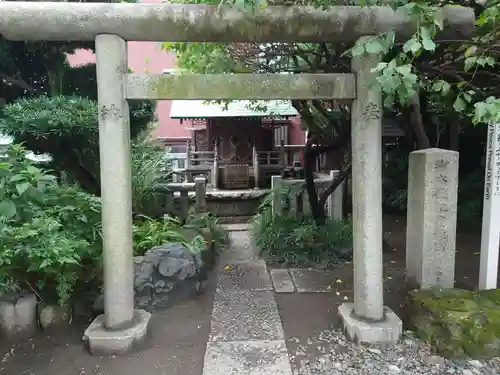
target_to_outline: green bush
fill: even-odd
[[[352,258],[352,228],[350,220],[340,221],[329,220],[323,225],[317,225],[311,216],[290,214],[278,215],[273,215],[269,198],[266,197],[259,213],[253,219],[251,223],[251,231],[256,245],[262,255],[266,257],[268,261],[294,267],[315,266],[330,267],[340,262],[344,262]]]
[[[193,239],[194,242],[189,241],[181,232],[182,225],[177,219],[167,216],[161,220],[155,220],[144,216],[134,223],[133,229],[134,253],[136,255],[143,255],[154,246],[158,246],[170,242],[181,242],[195,251],[202,251],[201,244],[199,239]]]
[[[165,199],[165,191],[158,186],[172,181],[172,174],[171,170],[165,161],[165,153],[163,148],[155,146],[149,139],[145,139],[142,137],[132,143],[132,207],[134,213],[139,214],[158,219],[162,217],[164,208],[162,203]]]
[[[185,228],[190,229],[190,228],[194,229],[199,232],[197,233],[204,234],[206,230],[207,235],[205,239],[208,240],[207,247],[212,248],[215,252],[219,253],[222,249],[228,245],[228,234],[220,224],[218,218],[209,213],[203,214],[193,214],[189,215],[184,226]]]
[[[2,271],[0,278],[0,294],[21,289],[33,291],[44,302],[68,305],[77,292],[86,291],[102,283],[102,263],[101,199],[83,191],[77,186],[60,184],[54,176],[25,157],[26,151],[21,145],[11,145],[0,161],[0,267]],[[152,219],[138,213],[133,225],[134,253],[141,256],[152,247],[168,242],[182,242],[195,253],[223,243],[228,237],[214,218],[207,215],[190,215],[185,225],[173,218]],[[141,186],[135,186],[135,207],[142,211],[146,207],[150,207],[156,196],[150,185],[164,178],[166,174],[162,169],[158,152],[148,144],[140,144],[134,149],[136,173],[134,181],[141,181]],[[151,157],[151,166],[147,166]]]
[[[97,102],[84,96],[41,96],[35,97],[22,98],[6,105],[2,109],[0,116],[0,130],[2,134],[12,136],[16,142],[25,144],[26,148],[36,153],[48,153],[52,158],[52,166],[57,172],[64,171],[86,191],[96,195],[100,195],[99,150],[98,121]],[[131,139],[135,139],[150,123],[154,114],[154,105],[147,101],[131,103],[130,119]]]
[[[84,269],[86,259],[98,259],[101,251],[100,238],[98,234],[99,212],[99,205],[85,193],[73,189],[60,187],[53,176],[35,166],[25,155],[24,148],[13,144],[7,151],[0,163],[0,263],[4,277],[10,280],[12,285],[17,285],[24,289],[29,289],[48,302],[57,302],[62,305],[67,304],[71,298],[73,290]]]
[[[218,224],[217,219],[207,214],[195,215],[188,215],[186,223],[182,224],[180,220],[166,215],[161,221],[142,216],[136,220],[133,227],[134,255],[143,255],[153,247],[170,242],[177,242],[182,243],[195,253],[211,249],[218,250],[227,242],[227,234]]]

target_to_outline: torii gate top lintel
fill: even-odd
[[[204,5],[127,3],[89,3],[0,1],[0,33],[9,40],[44,41],[93,41],[98,34],[114,34],[128,41],[247,42],[300,42],[355,41],[360,37],[367,35],[376,35],[393,29],[398,39],[409,38],[414,32],[415,26],[403,10],[395,11],[388,6],[361,7],[357,6],[337,6],[324,10],[308,6],[304,7],[273,6],[260,10],[255,14],[246,13],[236,9],[217,11],[217,7]],[[440,9],[444,22],[444,29],[439,38],[456,39],[466,37],[471,33],[474,23],[474,14],[473,9],[455,6],[448,6]]]

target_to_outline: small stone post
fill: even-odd
[[[187,170],[189,170],[191,166],[191,142],[188,140],[186,143],[186,151],[185,168]],[[191,181],[186,181],[189,182]]]
[[[218,189],[219,171],[219,155],[218,144],[217,140],[214,144],[214,156],[212,172],[212,185],[213,189]]]
[[[458,178],[458,164],[459,156],[458,152],[434,148],[410,152],[409,164],[407,219],[406,260],[407,277],[416,282],[423,288],[439,287],[446,288],[454,288],[457,202]]]
[[[254,175],[254,187],[255,189],[259,189],[260,185],[260,168],[258,154],[255,143],[252,148],[252,156]]]
[[[279,163],[283,168],[286,166],[285,161],[285,149],[284,142],[282,139],[280,143],[279,158]]]
[[[206,196],[206,179],[203,177],[198,177],[196,178],[195,179],[195,212],[198,213],[206,213],[207,211]]]
[[[353,238],[354,264],[354,304],[345,303],[339,307],[339,313],[349,338],[364,342],[376,343],[383,342],[397,342],[402,332],[402,322],[395,314],[383,305],[382,216],[382,97],[380,89],[376,87],[376,74],[373,70],[380,61],[380,56],[366,53],[352,58],[352,69],[356,76],[356,98],[353,102],[351,114],[352,128],[351,138],[352,142]],[[372,38],[367,36],[359,40],[363,43]]]
[[[272,209],[273,215],[282,215],[283,211],[283,207],[281,194],[281,190],[283,182],[283,178],[280,176],[271,176],[272,203]]]
[[[344,185],[345,181],[343,181],[328,198],[328,204],[327,202],[328,212],[328,217],[336,221],[340,221],[343,220],[343,195]],[[330,170],[330,176],[333,182],[339,173],[339,171],[337,170]]]
[[[142,340],[146,335],[150,314],[141,310],[134,311],[132,224],[131,148],[129,107],[125,97],[123,82],[128,69],[127,62],[127,43],[117,35],[98,35],[95,40],[98,93],[99,142],[100,158],[103,247],[104,275],[104,314],[95,319],[84,333],[91,354],[114,354],[126,352],[138,341]]]

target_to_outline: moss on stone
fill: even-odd
[[[448,290],[415,290],[410,293],[410,324],[419,338],[430,344],[439,354],[450,357],[458,357],[467,356],[475,358],[484,358],[500,356],[500,289],[477,292],[458,289],[450,289]]]

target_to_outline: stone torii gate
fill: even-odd
[[[397,38],[409,38],[416,28],[406,14],[386,6],[374,7],[338,6],[323,10],[307,7],[284,7],[272,6],[253,15],[234,9],[220,12],[213,6],[154,4],[34,2],[0,2],[0,33],[7,39],[21,41],[96,41],[100,159],[102,186],[102,219],[104,243],[104,284],[105,314],[96,318],[84,334],[91,353],[104,354],[125,353],[146,336],[150,313],[134,309],[129,108],[126,100],[133,99],[263,99],[329,99],[352,100],[352,134],[354,257],[354,304],[343,304],[339,309],[347,333],[353,339],[369,342],[390,342],[399,339],[402,327],[400,319],[383,305],[381,157],[382,112],[381,93],[371,86],[375,73],[371,72],[381,57],[365,55],[353,59],[351,74],[262,75],[258,74],[214,75],[153,75],[128,73],[127,58],[127,41],[217,42],[221,43],[244,42],[354,42],[359,38],[394,30]],[[474,16],[472,9],[456,7],[442,8],[445,27],[442,37],[448,39],[462,38],[472,31]]]

